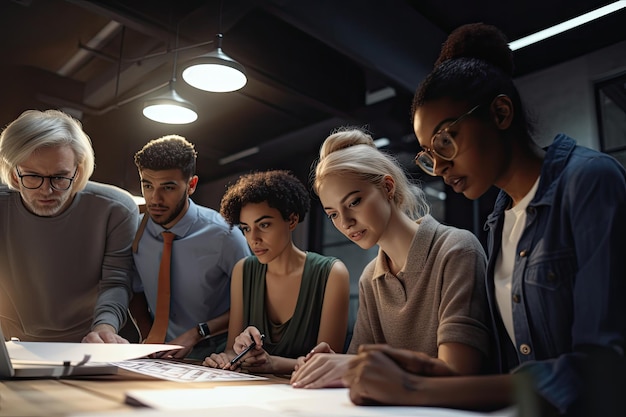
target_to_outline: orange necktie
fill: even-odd
[[[163,247],[158,278],[158,286],[156,308],[154,321],[151,329],[144,343],[164,343],[167,331],[169,319],[170,299],[170,270],[172,242],[175,238],[175,234],[166,231],[162,233],[164,243]]]

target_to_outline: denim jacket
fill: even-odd
[[[626,331],[626,251],[626,172],[619,162],[605,154],[576,145],[573,139],[560,133],[546,152],[537,192],[527,208],[527,220],[518,244],[512,279],[512,310],[516,345],[514,353],[507,355],[503,340],[511,341],[501,325],[494,292],[494,270],[501,243],[504,212],[512,200],[502,190],[484,227],[489,231],[488,245],[489,261],[487,275],[487,290],[502,373],[511,371],[510,364],[519,364],[514,372],[527,371],[532,375],[537,392],[563,415],[580,398],[585,377],[582,371],[589,347],[613,350],[622,356]]]

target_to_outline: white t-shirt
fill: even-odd
[[[513,322],[512,309],[512,296],[511,292],[512,276],[517,247],[520,238],[526,222],[526,208],[534,196],[538,187],[539,177],[527,194],[518,204],[504,212],[505,216],[502,234],[502,239],[500,252],[496,261],[494,277],[496,301],[505,327],[514,345],[516,344]]]

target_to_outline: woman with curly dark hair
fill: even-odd
[[[221,202],[220,213],[231,226],[239,224],[254,255],[239,261],[233,269],[231,287],[231,305],[227,348],[225,352],[207,357],[204,362],[206,366],[234,370],[242,367],[251,372],[260,373],[291,373],[297,358],[306,354],[321,341],[328,341],[336,350],[343,351],[348,323],[349,275],[346,267],[339,259],[301,250],[293,243],[292,234],[298,223],[302,222],[311,205],[309,195],[303,184],[289,172],[280,169],[244,175],[228,188]],[[239,361],[231,363],[233,359],[254,342],[256,346]]]

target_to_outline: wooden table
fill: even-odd
[[[178,389],[187,387],[192,388],[211,388],[225,384],[238,385],[289,383],[288,379],[284,377],[267,375],[268,380],[243,381],[231,382],[204,382],[182,383],[161,380],[144,376],[120,369],[118,375],[76,379],[5,380],[0,382],[0,416],[9,416],[13,417],[26,416],[32,417],[43,416],[66,416],[76,413],[109,411],[114,415],[116,411],[129,411],[137,408],[125,403],[125,392],[132,389]]]

